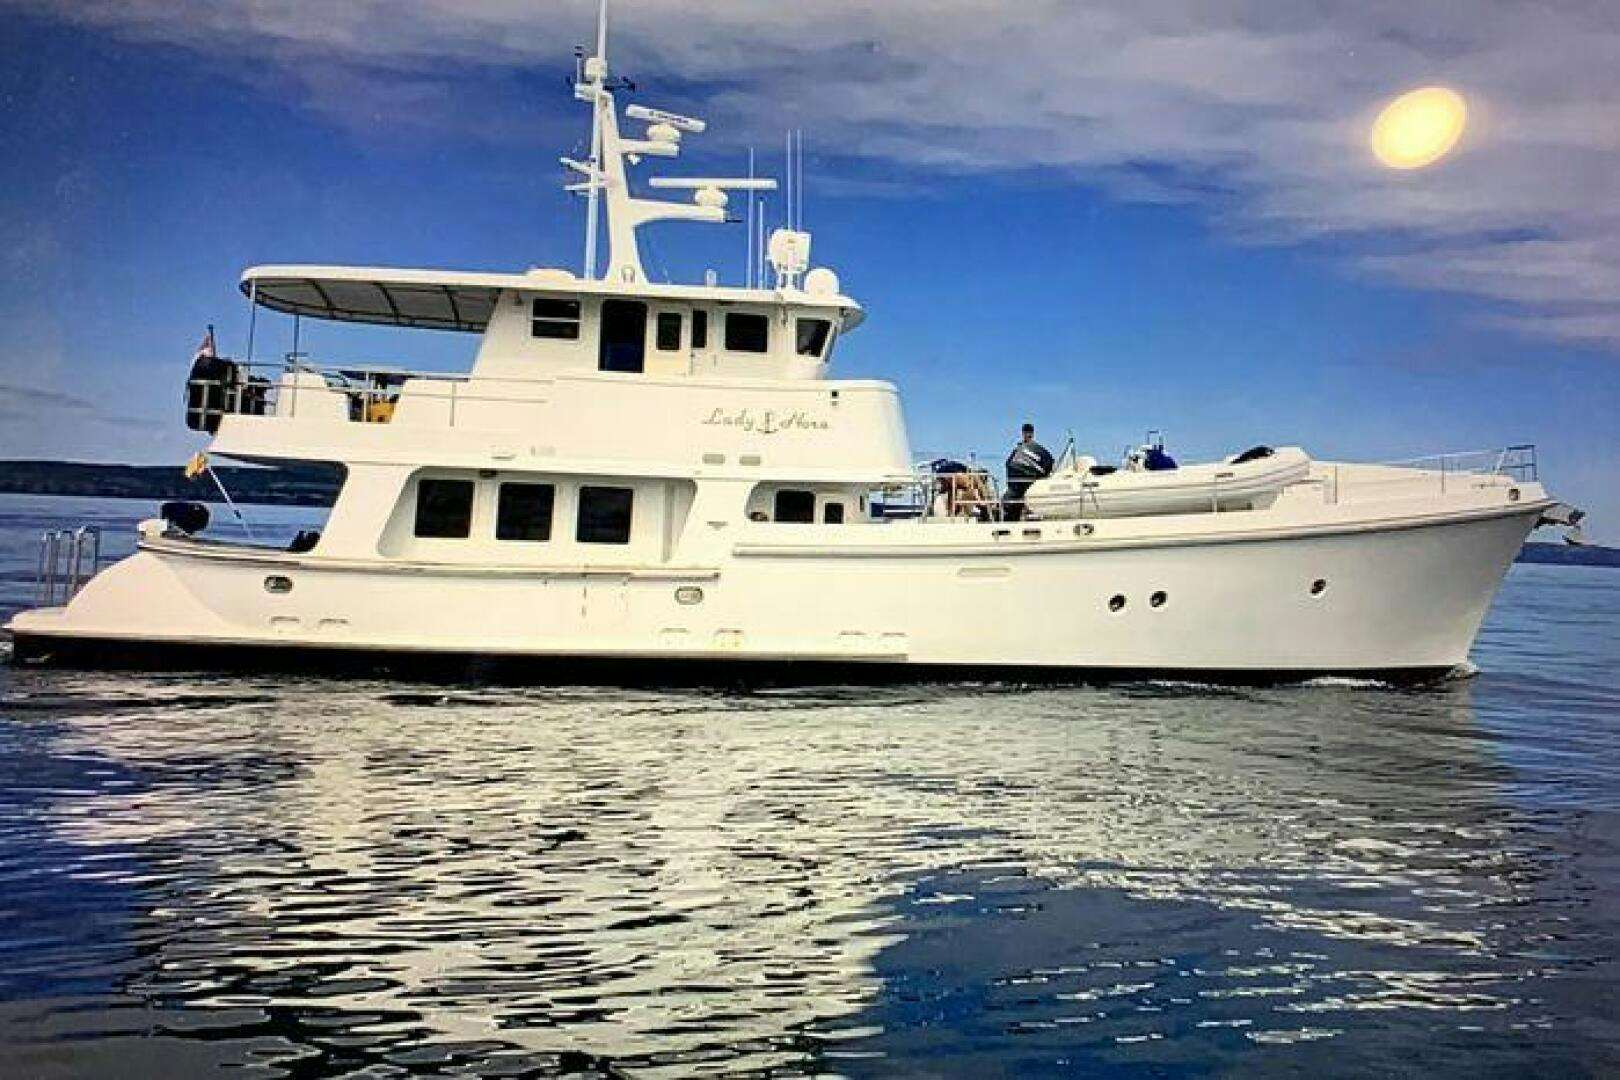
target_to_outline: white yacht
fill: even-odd
[[[791,216],[793,169],[786,174],[788,225],[766,236],[757,192],[776,189],[768,179],[653,177],[649,189],[688,193],[690,202],[635,192],[628,171],[645,159],[673,159],[704,122],[633,104],[620,116],[606,59],[604,19],[593,55],[579,58],[574,94],[592,110],[591,154],[569,165],[588,206],[583,274],[552,268],[502,273],[300,265],[254,266],[240,280],[254,307],[309,318],[480,334],[476,361],[466,375],[316,366],[297,353],[270,367],[207,357],[193,369],[186,421],[212,434],[210,456],[257,464],[337,463],[344,479],[323,529],[286,549],[210,538],[185,505],[139,526],[136,553],[100,570],[87,531],[54,534],[42,554],[41,604],[9,622],[19,660],[92,663],[225,661],[279,662],[498,661],[520,676],[659,680],[1099,677],[1298,678],[1330,673],[1426,678],[1462,665],[1505,572],[1532,528],[1571,516],[1537,481],[1531,448],[1397,465],[1321,463],[1290,447],[1286,469],[1243,470],[1249,459],[1192,467],[1172,484],[1131,462],[1120,475],[1074,456],[1026,513],[1009,513],[993,476],[972,466],[916,467],[894,384],[832,378],[837,345],[864,317],[830,268],[810,268],[810,237]],[[741,284],[662,285],[647,279],[637,230],[659,220],[723,223],[734,201],[746,201],[749,256]],[[605,213],[607,265],[598,273],[599,209]]]

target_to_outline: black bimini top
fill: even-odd
[[[242,275],[240,289],[265,308],[291,314],[339,321],[482,333],[488,323],[501,289],[535,284],[519,275],[369,268],[301,266],[268,266],[251,268]]]

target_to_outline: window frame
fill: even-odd
[[[727,311],[725,315],[724,338],[724,347],[726,352],[754,355],[765,355],[770,353],[771,337],[770,327],[771,319],[769,314],[747,311]],[[737,337],[741,333],[740,325],[743,320],[757,321],[761,334],[758,348],[744,347]],[[734,333],[734,325],[738,326],[738,330]]]
[[[629,545],[633,539],[635,491],[633,487],[617,485],[582,484],[577,490],[575,521],[575,542],[583,544]],[[587,512],[597,512],[587,508],[593,500],[609,493],[626,497],[623,510],[624,520],[622,539],[616,531],[612,536],[587,535]]]
[[[550,541],[555,523],[556,503],[556,484],[551,482],[521,481],[503,481],[497,485],[495,523],[495,538],[500,542],[545,543]],[[507,527],[508,489],[530,489],[535,492],[543,490],[548,492],[544,511],[543,524],[539,530],[543,535],[520,535],[517,533],[535,531],[536,519],[516,523],[511,535],[503,534],[503,530]]]
[[[572,299],[559,297],[543,296],[532,298],[530,306],[531,338],[545,340],[579,340],[582,320],[582,301],[577,298]],[[560,314],[555,311],[541,315],[542,304],[563,309]],[[546,332],[542,332],[541,327],[547,327]]]
[[[449,477],[420,477],[416,480],[412,532],[415,539],[470,539],[477,498],[477,484],[475,480]],[[432,490],[442,490],[451,486],[464,490],[465,494],[464,527],[459,531],[424,531],[424,504]]]
[[[827,318],[797,317],[795,327],[795,351],[798,356],[821,358],[826,355],[833,335],[833,321]],[[807,325],[812,328],[812,337],[809,343],[810,347],[806,347],[805,333]],[[814,328],[819,326],[820,331],[818,336]]]
[[[772,520],[779,523],[812,524],[816,523],[816,492],[808,489],[780,488],[773,493],[772,508]],[[789,496],[797,500],[801,497],[804,501],[802,510],[796,508],[790,516],[783,513],[783,496]]]
[[[653,334],[654,338],[654,350],[664,352],[673,352],[680,351],[684,334],[684,317],[682,312],[662,310],[655,313]],[[666,331],[673,326],[673,339],[666,338]]]

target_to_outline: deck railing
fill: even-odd
[[[298,356],[280,362],[224,361],[219,377],[193,377],[187,381],[186,422],[191,429],[213,432],[224,415],[275,416],[292,419],[319,406],[329,407],[334,394],[339,395],[350,421],[364,423],[389,423],[406,395],[411,402],[444,402],[446,422],[451,427],[468,404],[488,402],[534,404],[544,401],[533,389],[551,385],[551,379],[480,378],[474,383],[468,374],[424,371],[369,364],[315,365]]]
[[[1336,503],[1390,495],[1398,490],[1413,494],[1453,494],[1486,486],[1536,482],[1540,478],[1536,447],[1532,444],[1517,444],[1490,450],[1450,452],[1357,466],[1332,465],[1325,476],[1312,478],[1322,483],[1325,502]]]

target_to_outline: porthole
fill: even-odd
[[[267,592],[273,594],[284,594],[292,591],[293,583],[290,578],[282,575],[269,575],[264,580],[264,587]]]
[[[1160,590],[1152,593],[1149,600],[1150,606],[1156,609],[1161,608],[1167,603],[1168,597],[1165,591]]]
[[[696,586],[683,586],[675,589],[675,599],[680,605],[691,606],[701,603],[704,598],[703,590]]]
[[[1328,586],[1328,582],[1324,579],[1318,578],[1313,581],[1309,588],[1310,595],[1314,597],[1318,597],[1324,594]]]
[[[1508,501],[1513,502],[1519,501],[1521,494],[1520,489],[1516,487],[1508,488],[1507,497]]]
[[[1115,594],[1108,600],[1108,609],[1112,612],[1118,612],[1124,609],[1126,605],[1126,597],[1122,594]]]
[[[1088,523],[1083,523],[1074,526],[1074,534],[1077,536],[1092,536],[1095,530],[1094,526]]]

